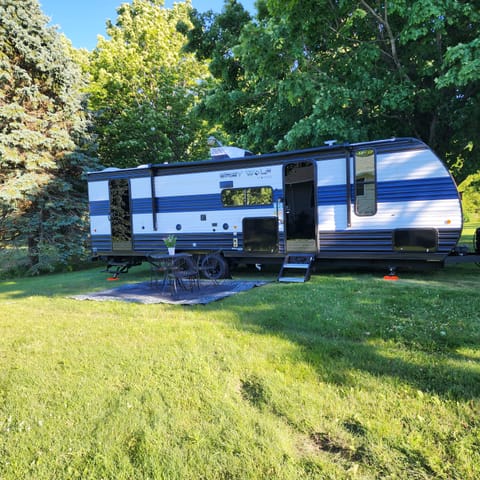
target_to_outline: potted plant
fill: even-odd
[[[174,255],[175,253],[176,240],[177,240],[175,235],[171,234],[164,238],[163,240],[168,250],[168,252],[170,255]]]

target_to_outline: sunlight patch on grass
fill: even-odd
[[[473,266],[457,270],[403,274],[400,282],[386,283],[376,273],[315,275],[309,283],[301,285],[270,284],[206,306],[137,305],[120,302],[77,302],[66,296],[106,287],[105,274],[94,270],[0,283],[2,310],[0,314],[0,479],[7,480],[21,478],[49,479],[126,478],[211,479],[240,478],[276,479],[363,478],[479,478],[479,453],[480,331],[477,269]],[[143,267],[121,282],[148,280],[149,271]]]

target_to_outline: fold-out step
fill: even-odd
[[[278,281],[288,283],[303,283],[309,280],[310,276],[312,263],[314,259],[314,254],[296,253],[291,253],[286,256],[278,276]]]

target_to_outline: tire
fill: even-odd
[[[217,253],[208,254],[201,260],[200,269],[204,277],[211,280],[216,280],[224,278],[228,275],[228,263],[221,254]]]

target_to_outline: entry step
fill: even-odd
[[[293,269],[295,268],[298,269],[305,269],[310,267],[310,263],[288,263],[286,266]]]
[[[303,283],[306,281],[304,277],[279,277],[278,280],[279,282],[292,283]]]
[[[286,256],[278,276],[278,281],[286,283],[303,283],[309,280],[311,271],[311,267],[314,260],[314,254],[296,253],[291,253]]]

